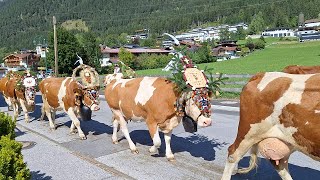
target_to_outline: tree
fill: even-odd
[[[156,40],[150,37],[149,38],[142,40],[140,40],[140,46],[145,47],[155,47],[156,45]]]
[[[108,46],[108,47],[112,47],[117,46],[119,45],[118,40],[118,36],[115,34],[108,34],[105,39],[104,44]]]
[[[255,47],[255,43],[254,45],[252,38],[249,37],[246,42],[245,47],[247,47],[251,50],[249,51],[253,51]]]
[[[101,56],[100,48],[95,37],[92,32],[87,32],[83,34],[82,38],[83,42],[80,43],[81,48],[82,46],[81,53],[82,57],[84,61],[84,63],[92,67],[97,68],[95,69],[99,72],[101,72],[101,66],[100,62]]]
[[[128,66],[133,68],[135,69],[134,57],[132,53],[125,49],[126,48],[121,47],[119,51],[119,58],[122,62]]]
[[[128,34],[126,33],[121,33],[118,38],[119,45],[122,46],[128,43]]]
[[[257,15],[256,13],[252,20],[249,26],[249,34],[256,34],[264,30],[265,26],[265,23],[263,17],[261,10]]]
[[[220,39],[221,41],[228,40],[230,39],[230,35],[231,35],[228,29],[229,28],[222,28],[224,29],[220,29],[220,34],[219,32]]]
[[[75,66],[74,64],[78,57],[75,55],[81,51],[80,46],[75,36],[68,31],[62,28],[57,28],[58,56],[59,74],[71,74]],[[49,65],[53,68],[55,63],[54,56],[53,37],[53,33],[49,33],[49,48],[50,50],[47,57],[47,61]]]

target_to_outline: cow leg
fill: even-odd
[[[75,113],[73,109],[74,108],[69,108],[67,112],[67,113],[72,121],[72,124],[77,128],[79,136],[82,140],[86,139],[86,137],[83,132],[80,126],[80,122],[78,118],[77,118]],[[71,127],[70,130],[71,132]],[[71,126],[72,128],[72,125]]]
[[[6,103],[7,103],[8,107],[8,111],[12,111],[13,109],[12,104],[9,98],[8,98],[3,95],[4,98]]]
[[[28,112],[26,106],[26,101],[25,101],[21,99],[19,99],[20,103],[21,106],[25,116],[25,122],[28,123],[29,123],[30,119],[29,118]]]
[[[43,103],[43,106],[41,108],[41,115],[39,119],[39,121],[43,121],[44,120],[45,112],[45,108]]]
[[[235,150],[233,154],[231,154],[229,153],[227,161],[225,165],[225,168],[221,179],[224,180],[230,180],[233,171],[241,159],[247,152],[256,142],[253,141],[248,139],[243,139],[236,150]],[[229,147],[229,151],[230,153],[230,149],[234,147],[234,144]],[[237,139],[236,140],[237,142]]]
[[[119,127],[118,129],[119,125],[119,120],[115,119],[114,115],[113,118],[113,129],[112,140],[113,144],[118,144],[118,141],[117,134]]]
[[[176,160],[174,158],[174,156],[172,152],[170,143],[171,141],[172,130],[168,131],[170,132],[164,133],[164,135],[166,146],[166,157],[168,161],[172,161]]]
[[[123,117],[124,116],[119,116],[120,121],[119,119],[119,121],[121,129],[123,133],[129,144],[130,149],[132,153],[136,154],[140,153],[139,152],[136,147],[132,140],[131,139],[131,138],[128,131],[127,124],[127,123]]]
[[[279,160],[279,162],[278,166],[274,160],[271,160],[271,162],[280,176],[283,180],[292,180],[292,178],[289,172],[288,167],[288,161],[289,157],[286,157]]]
[[[19,112],[17,111],[19,111],[19,107],[17,102],[13,102],[12,104],[13,108],[13,119],[15,119],[16,120],[18,116]]]
[[[51,130],[55,130],[56,129],[54,121],[52,118],[52,114],[50,110],[51,109],[47,109],[45,110],[46,114],[46,115],[49,121],[49,125]]]
[[[147,123],[150,135],[153,141],[153,145],[149,150],[150,153],[157,153],[158,149],[161,145],[161,139],[160,139],[158,127],[156,123],[154,123],[156,121],[148,121],[147,119]],[[152,123],[148,123],[148,122],[152,122]]]

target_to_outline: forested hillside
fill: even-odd
[[[125,32],[130,34],[139,29],[150,29],[151,33],[156,35],[166,32],[175,32],[185,30],[213,22],[218,23],[225,23],[232,24],[240,22],[244,22],[250,24],[255,15],[260,14],[263,19],[263,25],[265,28],[278,27],[297,27],[298,17],[300,12],[304,13],[305,19],[318,18],[320,11],[320,0],[210,0],[115,0],[20,0],[10,0],[0,1],[0,48],[6,47],[10,49],[27,48],[34,47],[34,43],[43,43],[44,39],[47,39],[48,32],[52,30],[52,16],[56,16],[59,25],[69,20],[75,20],[82,19],[84,28],[94,32],[102,39],[108,34],[118,34]]]

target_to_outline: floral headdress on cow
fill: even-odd
[[[80,64],[78,67],[73,70],[73,72],[72,76],[73,80],[77,82],[80,90],[83,91],[81,92],[90,96],[88,97],[94,101],[99,101],[99,92],[98,92],[100,88],[99,78],[99,74],[96,72],[95,68],[93,68],[90,66],[84,64]],[[79,74],[80,78],[76,78],[76,75],[79,70]]]
[[[72,79],[80,83],[81,84],[83,88],[95,88],[99,87],[99,75],[96,71],[95,68],[93,68],[90,66],[83,64],[81,64],[73,70]],[[78,79],[77,80],[76,75],[79,70],[79,73],[80,79]]]
[[[186,100],[192,98],[204,116],[210,117],[211,113],[211,104],[210,100],[215,91],[215,95],[217,96],[219,91],[221,91],[220,86],[226,78],[222,78],[222,74],[219,74],[217,78],[214,78],[213,73],[211,73],[212,69],[199,70],[196,65],[194,65],[191,59],[187,56],[184,55],[180,52],[174,56],[173,61],[176,63],[172,63],[171,68],[174,72],[170,80],[176,84],[175,89],[181,96],[176,100],[175,106],[176,114],[184,117],[184,126],[185,126],[186,118],[184,109]],[[209,79],[206,74],[206,73],[210,74]],[[187,132],[193,132],[197,130],[192,130]],[[194,122],[190,121],[186,123]]]

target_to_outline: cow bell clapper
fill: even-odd
[[[90,108],[82,104],[81,103],[80,110],[80,114],[81,120],[86,121],[87,121],[91,120],[92,112]]]
[[[182,120],[183,126],[186,132],[192,133],[197,132],[197,122],[196,122],[190,117],[185,115]]]

